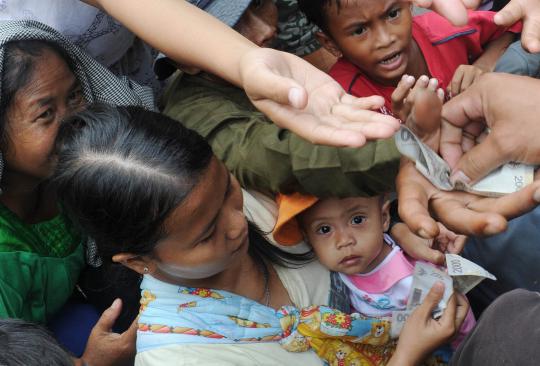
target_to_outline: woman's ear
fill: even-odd
[[[112,259],[113,262],[121,264],[142,275],[146,274],[150,274],[154,272],[155,268],[153,261],[146,256],[135,255],[130,253],[121,253],[113,256]]]
[[[383,196],[383,203],[381,209],[382,220],[382,224],[383,232],[387,232],[389,228],[390,224],[391,217],[390,212],[390,205],[391,201],[385,196],[384,198]]]
[[[320,44],[328,51],[334,56],[338,58],[342,57],[342,52],[332,39],[332,38],[327,35],[326,33],[319,31],[317,32],[316,33],[316,37]]]

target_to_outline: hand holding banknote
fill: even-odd
[[[449,229],[457,233],[472,235],[491,235],[504,231],[507,224],[506,220],[522,214],[534,208],[538,203],[535,199],[535,191],[540,188],[540,182],[535,182],[514,193],[497,198],[489,197],[481,197],[472,193],[453,191],[445,191],[435,186],[418,171],[412,162],[405,160],[400,168],[396,183],[400,203],[399,208],[399,215],[415,234],[428,239],[438,236],[439,228],[432,215],[445,225]],[[411,113],[412,118],[406,122],[413,132],[421,137],[428,136],[433,132],[437,133],[440,127],[440,123],[435,123],[433,116],[433,106],[438,99],[434,93],[424,92],[416,96],[415,104]],[[442,177],[445,170],[441,170],[431,161],[426,161],[423,166],[432,169],[432,177],[439,175],[442,184],[446,184]],[[430,144],[431,149],[437,150],[437,146]],[[412,119],[417,126],[409,124]],[[431,108],[424,108],[427,104]]]

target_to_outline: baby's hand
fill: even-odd
[[[430,262],[439,265],[445,265],[444,253],[447,252],[454,254],[459,254],[462,250],[465,244],[467,237],[462,235],[458,235],[448,229],[440,223],[437,223],[439,228],[439,235],[434,239],[426,239],[416,235],[410,230],[406,224],[402,223],[393,224],[390,234],[399,244],[406,253],[413,258]]]
[[[413,108],[417,96],[420,92],[426,90],[437,94],[442,103],[444,100],[444,91],[438,87],[438,80],[434,78],[430,78],[424,75],[423,75],[415,82],[415,77],[408,75],[403,75],[391,97],[393,114],[402,121],[405,122],[409,116]]]
[[[480,76],[486,72],[486,71],[474,65],[460,65],[455,72],[453,76],[452,80],[450,84],[447,88],[447,90],[452,96],[456,96],[470,87],[473,83],[477,81]]]
[[[462,251],[467,239],[467,236],[459,235],[448,229],[441,223],[437,222],[439,229],[439,234],[433,241],[431,247],[438,250],[443,253],[459,254]]]

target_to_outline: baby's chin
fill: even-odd
[[[355,265],[349,265],[349,266],[339,263],[329,269],[332,270],[332,271],[342,273],[346,275],[352,275],[364,273],[366,272],[367,266],[363,263]]]

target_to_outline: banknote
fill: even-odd
[[[455,185],[450,182],[450,176],[451,170],[449,166],[439,155],[426,145],[409,129],[405,126],[401,126],[400,130],[396,133],[395,138],[396,145],[401,154],[414,161],[416,167],[422,175],[428,179],[433,185],[442,190],[462,190],[479,195],[495,197],[515,192],[533,182],[535,166],[517,163],[508,163],[497,169],[475,184],[471,186],[461,183]]]
[[[423,262],[417,262],[415,266],[413,279],[408,299],[406,310],[392,312],[392,320],[391,337],[397,338],[405,322],[414,309],[424,301],[425,297],[435,282],[443,282],[445,286],[445,291],[442,299],[432,313],[433,317],[437,318],[441,316],[454,290],[459,292],[465,294],[485,279],[496,280],[496,277],[480,266],[458,255],[452,254],[446,254],[447,272],[431,264]]]
[[[452,254],[445,254],[448,274],[453,278],[454,284],[454,288],[459,292],[463,294],[467,293],[482,281],[487,278],[487,279],[496,280],[496,277],[480,266],[458,255]]]
[[[413,279],[407,303],[407,310],[411,310],[415,308],[423,302],[428,292],[436,282],[441,282],[444,284],[445,288],[444,294],[441,300],[433,312],[433,316],[436,318],[440,316],[444,310],[449,299],[453,292],[453,280],[447,273],[429,263],[423,262],[416,262],[415,266]]]

